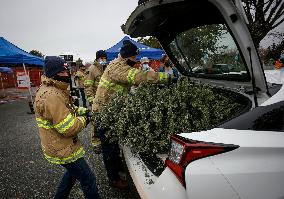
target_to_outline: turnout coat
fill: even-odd
[[[173,77],[173,75],[166,74],[166,73],[150,71],[146,71],[138,69],[132,67],[127,64],[127,60],[119,56],[118,58],[114,60],[108,65],[103,74],[98,85],[94,101],[93,100],[92,111],[96,112],[100,111],[102,107],[108,103],[115,92],[122,92],[126,93],[130,91],[131,86],[135,85],[136,86],[143,82],[156,83],[166,83],[170,81]]]
[[[45,158],[49,161],[56,164],[64,164],[73,162],[84,156],[84,150],[77,136],[80,131],[86,126],[86,119],[84,115],[87,109],[77,107],[73,105],[73,101],[67,89],[69,84],[52,79],[42,75],[42,83],[36,94],[34,107],[37,125],[39,129],[39,134],[42,148]]]

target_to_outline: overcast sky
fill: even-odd
[[[46,55],[58,55],[64,52],[73,52],[75,57],[80,57],[85,61],[94,60],[96,51],[100,49],[106,49],[117,43],[124,35],[120,27],[127,19],[130,14],[135,8],[137,4],[138,0],[48,0],[0,0],[0,35],[19,47],[28,52],[34,49],[39,51]]]
[[[118,42],[124,35],[120,27],[127,19],[138,3],[138,0],[47,0],[0,0],[0,35],[24,50],[29,52],[34,49],[39,51],[46,55],[59,55],[65,52],[72,52],[76,60],[79,56],[84,62],[94,60],[96,50],[105,49],[109,48]],[[261,45],[266,47],[272,43],[271,37],[269,40],[262,41]],[[277,28],[279,32],[284,32],[284,22]]]

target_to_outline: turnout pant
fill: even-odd
[[[109,142],[109,140],[110,139],[106,138],[105,133],[106,131],[103,129],[98,129],[98,134],[101,141],[101,146],[103,157],[103,159],[107,173],[107,175],[110,183],[111,182],[116,181],[120,179],[119,172],[123,170],[123,165],[122,160],[120,156],[120,150],[118,142]]]

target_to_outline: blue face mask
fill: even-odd
[[[103,60],[99,61],[99,65],[100,64],[104,66],[107,65],[107,61]]]
[[[144,70],[148,70],[149,69],[149,65],[147,64],[142,64]]]

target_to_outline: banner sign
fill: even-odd
[[[30,80],[29,76],[24,73],[26,72],[18,72],[16,73],[17,77],[17,83],[19,88],[29,88],[30,86]]]

